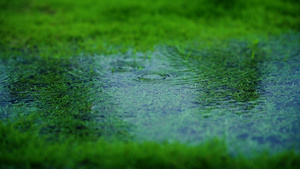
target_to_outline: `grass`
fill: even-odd
[[[236,0],[231,0],[231,5],[218,0],[210,1],[206,0],[192,1],[188,1],[179,0],[171,4],[167,1],[137,1],[113,0],[108,2],[104,1],[95,1],[91,0],[74,2],[69,0],[59,1],[55,1],[17,0],[13,2],[7,0],[3,0],[0,5],[1,10],[0,17],[1,26],[0,31],[1,44],[6,48],[24,48],[29,49],[46,47],[45,51],[54,50],[58,50],[57,54],[61,54],[69,50],[76,50],[99,53],[109,51],[109,46],[115,46],[120,47],[126,50],[128,46],[133,46],[139,50],[147,50],[160,43],[166,43],[183,42],[196,39],[205,40],[216,39],[220,40],[228,38],[253,38],[253,36],[262,36],[284,32],[299,29],[299,4],[294,1],[267,0],[261,1],[255,0],[247,2]],[[118,48],[112,48],[113,51]]]
[[[214,140],[202,145],[190,147],[177,143],[167,143],[161,144],[149,142],[140,143],[130,142],[125,143],[116,141],[111,143],[101,140],[95,141],[82,141],[69,139],[65,139],[61,142],[49,143],[44,140],[38,133],[25,133],[15,129],[14,126],[1,124],[0,136],[2,141],[0,143],[1,150],[0,151],[1,167],[8,168],[99,168],[181,168],[241,168],[245,169],[264,168],[298,168],[300,164],[299,160],[299,156],[292,152],[286,152],[271,156],[266,153],[254,158],[248,159],[241,156],[233,157],[228,153],[222,141]]]
[[[83,1],[59,0],[1,0],[0,5],[0,50],[1,66],[5,64],[6,70],[1,70],[4,75],[0,84],[1,103],[0,126],[0,168],[7,168],[299,168],[300,155],[291,150],[271,155],[266,152],[250,158],[231,155],[223,141],[213,140],[194,146],[177,143],[132,142],[129,132],[132,128],[118,117],[118,111],[113,104],[112,98],[104,92],[103,80],[98,77],[99,70],[110,66],[103,60],[104,65],[95,65],[95,60],[87,55],[115,54],[126,53],[132,49],[133,58],[137,60],[141,50],[150,61],[155,45],[171,46],[172,51],[177,51],[175,56],[185,61],[184,65],[193,67],[208,74],[203,75],[209,78],[212,74],[223,78],[210,81],[198,101],[204,100],[204,106],[217,102],[214,98],[223,96],[213,92],[219,89],[219,84],[226,83],[225,89],[231,89],[225,94],[240,102],[255,101],[259,95],[256,91],[257,84],[261,81],[257,67],[269,51],[262,46],[260,39],[280,34],[300,31],[300,6],[297,1],[269,0],[260,1],[256,0],[248,1],[236,0],[224,1],[218,0],[178,1],[171,3],[166,0],[127,1],[123,0],[98,1],[88,0]],[[236,50],[235,56],[240,54],[240,57],[231,57],[232,53],[221,54],[217,51],[210,51],[209,57],[204,58],[187,49],[205,46],[211,49],[226,48],[226,40],[234,39],[249,42],[243,51]],[[93,112],[94,102],[101,103],[102,108],[100,112]],[[112,74],[119,71],[118,66],[109,68]],[[142,65],[134,62],[134,69],[143,69]],[[284,60],[288,63],[290,54],[285,54]],[[200,63],[210,63],[202,68]],[[280,91],[273,95],[280,96]],[[12,107],[5,102],[12,102]],[[9,91],[8,95],[3,91]]]
[[[13,51],[3,56],[1,64],[6,65],[8,77],[4,78],[4,91],[10,91],[8,97],[1,100],[2,107],[0,131],[0,151],[1,167],[6,168],[96,168],[299,168],[299,154],[292,150],[288,150],[275,154],[265,152],[250,158],[243,155],[231,155],[224,141],[209,140],[199,145],[188,145],[181,143],[133,142],[130,133],[130,125],[123,121],[111,96],[122,95],[125,100],[121,100],[125,106],[133,106],[129,110],[134,111],[151,100],[151,90],[158,90],[155,86],[155,80],[160,80],[167,75],[172,76],[167,69],[164,71],[158,70],[151,72],[157,74],[151,82],[151,75],[146,79],[138,79],[142,81],[148,81],[153,86],[136,86],[126,89],[127,82],[132,83],[129,78],[124,82],[120,77],[111,83],[123,83],[123,88],[116,87],[117,94],[105,92],[105,79],[99,79],[99,74],[106,65],[106,73],[111,73],[108,65],[117,66],[112,74],[129,73],[134,69],[142,71],[144,66],[137,60],[144,56],[136,56],[136,61],[129,62],[115,61],[113,57],[99,56],[62,58],[34,57],[35,53]],[[252,59],[251,45],[243,44],[237,50],[233,50],[236,46],[226,52],[227,47],[223,49],[217,48],[201,50],[207,52],[204,56],[198,51],[187,51],[183,47],[180,51],[175,47],[165,47],[168,52],[180,62],[171,62],[203,72],[199,75],[211,79],[203,83],[203,79],[197,78],[200,92],[196,99],[203,106],[215,108],[211,105],[222,103],[222,98],[230,97],[247,107],[253,105],[259,96],[257,87],[261,81],[263,75],[258,63],[271,58],[263,58],[264,56],[269,57],[273,52],[265,55],[266,49],[273,49],[260,44],[256,46],[256,56]],[[184,126],[187,121],[183,118],[180,124],[172,116],[161,113],[165,109],[179,108],[183,96],[172,93],[172,87],[160,85],[160,93],[153,96],[159,96],[159,100],[153,100],[156,104],[149,108],[158,112],[157,116],[162,115],[161,119],[172,120],[178,124],[166,123],[160,126],[174,128]],[[296,94],[290,93],[286,99],[282,100],[278,99],[283,92],[273,91],[279,105],[291,104],[289,110],[284,107],[281,113],[271,117],[277,124],[275,129],[284,139],[287,135],[280,133],[282,123],[277,123],[282,116],[289,111],[294,111],[293,104],[289,99],[294,99]],[[189,127],[200,132],[210,132],[200,127],[199,118],[187,120],[192,123]],[[270,130],[269,124],[258,123],[256,128],[250,128],[250,131],[256,131],[258,136],[265,130]],[[149,123],[149,111],[141,108],[141,122]],[[287,76],[286,79],[277,79],[277,83],[296,81]],[[291,87],[280,89],[291,92],[298,92],[296,83],[293,89],[287,89]],[[275,45],[279,51],[293,50],[297,43],[289,49],[283,49]],[[241,117],[237,115],[236,119],[227,119],[231,122],[241,121]],[[144,134],[151,136],[156,131],[144,131]],[[269,111],[276,111],[276,105],[270,105]],[[297,121],[291,116],[292,120],[288,120],[283,124]],[[274,135],[265,133],[263,139]],[[287,132],[296,126],[291,123]],[[268,114],[262,113],[261,118],[267,118]],[[285,61],[285,55],[282,62],[289,64],[289,60]],[[239,129],[247,133],[248,128]],[[188,59],[185,53],[191,53]],[[227,89],[222,93],[217,91]],[[145,92],[137,93],[140,89]],[[197,113],[204,113],[200,109]],[[221,127],[228,127],[221,123]],[[119,59],[124,56],[117,55]],[[5,101],[12,103],[6,105]],[[153,55],[152,60],[157,59]],[[164,62],[163,57],[159,61]],[[168,107],[164,107],[167,101]],[[290,67],[286,67],[288,72]],[[208,111],[208,116],[212,114]]]

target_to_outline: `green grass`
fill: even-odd
[[[103,1],[96,1],[90,0],[73,2],[69,0],[59,1],[14,0],[16,1],[3,0],[0,4],[0,24],[1,22],[0,34],[1,44],[6,48],[27,48],[31,49],[36,47],[57,50],[61,53],[71,49],[65,49],[75,44],[73,49],[87,52],[100,53],[110,51],[109,46],[118,46],[125,49],[129,46],[139,49],[147,50],[160,43],[168,43],[173,44],[177,42],[181,43],[195,39],[206,40],[216,39],[220,40],[228,38],[252,38],[256,36],[275,34],[293,30],[299,30],[299,14],[300,9],[299,5],[296,1],[264,0],[265,1],[254,0],[247,2],[236,0],[231,0],[230,2],[217,0],[211,1],[208,0],[190,1],[179,0],[172,3],[168,1],[153,1],[148,0],[141,2],[136,0],[132,1],[119,0]]]
[[[138,142],[132,141],[130,133],[130,125],[118,118],[118,111],[110,95],[121,95],[126,106],[132,106],[129,110],[135,112],[135,108],[140,108],[150,100],[146,97],[147,91],[156,90],[155,85],[156,75],[153,82],[151,78],[138,80],[153,83],[153,89],[149,86],[133,86],[124,91],[116,86],[115,94],[105,92],[105,79],[99,79],[99,74],[105,65],[117,66],[113,74],[129,73],[131,69],[143,71],[143,62],[123,62],[119,55],[120,63],[112,62],[115,58],[105,58],[106,56],[92,56],[83,58],[84,55],[68,58],[38,57],[39,53],[13,51],[2,55],[1,65],[6,65],[8,77],[4,79],[6,89],[10,94],[8,99],[15,99],[14,103],[2,107],[0,129],[0,153],[1,167],[6,168],[136,168],[299,168],[299,153],[293,150],[286,150],[275,154],[266,149],[264,153],[249,156],[241,155],[235,156],[230,153],[224,141],[206,139],[206,143],[191,145],[181,143]],[[199,71],[199,86],[201,86],[202,76],[212,79],[201,87],[196,99],[204,106],[214,107],[210,105],[221,103],[220,98],[230,97],[239,102],[251,107],[259,96],[257,87],[263,77],[262,69],[257,69],[259,62],[269,60],[274,52],[265,53],[274,48],[262,45],[256,46],[256,55],[252,58],[252,44],[236,48],[240,43],[233,43],[232,47],[205,49],[199,50],[207,52],[204,56],[197,51],[168,47],[159,50],[163,52],[168,51],[179,61],[173,63]],[[175,128],[187,126],[199,132],[210,132],[199,126],[199,118],[186,120],[192,125],[185,124],[184,115],[176,117],[170,115],[165,117],[161,109],[167,102],[169,109],[179,107],[183,96],[172,93],[172,88],[167,85],[161,85],[159,98],[151,109],[157,111],[158,120],[165,119],[164,127]],[[281,100],[282,90],[297,93],[298,89],[293,89],[289,86],[283,86],[288,88],[282,89],[273,93],[279,105],[294,103],[287,100],[298,97],[293,93]],[[250,131],[256,131],[258,136],[264,133],[265,139],[273,134],[265,134],[262,130],[270,130],[269,123],[264,124],[260,121]],[[149,123],[149,112],[141,108],[140,123]],[[284,123],[278,123],[273,131],[280,131],[282,126],[294,121],[299,116],[294,115]],[[291,106],[291,110],[285,109],[270,118],[276,122],[287,112],[296,110]],[[269,105],[266,113],[262,113],[260,117],[269,118],[269,112],[276,111],[276,105]],[[289,76],[278,81],[278,83],[296,83],[294,78],[295,74],[291,80]],[[293,45],[286,49],[281,49],[279,45],[275,45],[280,51],[293,50],[299,42],[295,40],[294,44],[288,39]],[[152,73],[159,74],[161,78],[169,74],[167,66],[165,72],[158,70]],[[194,113],[212,116],[209,111],[198,110]],[[240,116],[227,120],[234,123],[241,120]],[[154,131],[144,131],[145,135],[153,136]],[[176,118],[182,118],[183,122],[178,125]],[[287,73],[294,69],[287,66]],[[277,69],[275,65],[270,64],[271,69]],[[94,105],[98,106],[98,111],[92,109]],[[226,89],[226,92],[220,93],[219,89]],[[247,133],[248,128],[239,130]],[[276,89],[276,84],[268,87]],[[140,94],[136,92],[141,90],[145,92]],[[129,78],[126,82],[133,83]],[[175,127],[171,120],[177,123]],[[111,80],[116,83],[119,79]],[[289,137],[284,134],[281,138]],[[227,118],[223,115],[220,119]],[[152,60],[157,59],[153,55]],[[289,65],[297,66],[297,63]],[[110,74],[110,66],[107,70]],[[223,78],[213,78],[214,76]],[[275,103],[271,99],[270,103]],[[253,102],[248,104],[248,100]],[[161,62],[165,61],[162,57]],[[155,120],[154,116],[150,119]]]
[[[1,124],[0,136],[1,140],[0,145],[0,151],[1,167],[6,168],[115,168],[113,169],[122,168],[170,168],[174,169],[187,168],[226,168],[230,169],[239,168],[247,169],[266,168],[276,168],[280,169],[285,168],[298,168],[300,165],[300,157],[292,152],[286,152],[275,155],[269,155],[265,153],[253,158],[245,158],[241,156],[233,157],[228,153],[222,141],[214,140],[205,144],[197,146],[188,146],[177,143],[165,143],[161,144],[149,142],[140,143],[130,142],[120,142],[116,141],[111,143],[102,140],[94,141],[63,139],[60,142],[50,143],[46,141],[38,134],[34,132],[25,133],[15,129],[12,125],[5,125]]]
[[[9,97],[16,98],[12,107],[1,105],[0,130],[0,168],[195,168],[300,168],[300,155],[291,149],[275,154],[262,153],[250,158],[230,155],[224,142],[216,140],[195,146],[178,143],[131,142],[130,125],[117,118],[118,112],[111,103],[111,97],[105,93],[97,73],[100,68],[93,67],[96,60],[84,56],[91,54],[121,54],[133,48],[133,59],[141,51],[149,51],[144,53],[149,60],[155,45],[173,46],[177,57],[186,62],[184,65],[192,67],[207,73],[207,77],[214,75],[224,78],[220,80],[215,79],[216,83],[208,84],[204,91],[216,91],[220,84],[226,83],[229,91],[225,94],[240,102],[254,101],[259,96],[256,92],[256,85],[262,79],[257,79],[259,72],[255,69],[269,50],[260,46],[260,39],[280,34],[300,31],[300,6],[297,1],[269,0],[254,0],[250,1],[234,0],[227,1],[215,0],[197,0],[190,1],[180,0],[171,3],[166,0],[129,1],[125,0],[96,1],[90,0],[78,1],[66,0],[1,0],[0,5],[0,51],[1,65],[8,66],[8,70],[0,70],[10,75],[0,82],[0,93],[4,85],[9,92]],[[249,42],[239,59],[229,54],[222,55],[213,49],[226,48],[226,40],[234,39]],[[209,57],[205,58],[188,51],[187,48],[200,48],[204,45],[211,49]],[[95,98],[94,93],[100,93],[96,101],[104,105],[102,119],[96,114],[92,114]],[[218,93],[207,92],[200,96],[206,98],[205,104],[214,103]],[[135,63],[134,69],[143,69],[142,65]],[[206,67],[193,63],[210,63]],[[121,71],[112,66],[111,73]],[[284,61],[288,62],[290,55],[286,54]],[[239,66],[229,68],[231,64],[239,64]],[[253,84],[248,83],[248,79],[253,79]],[[224,67],[224,60],[228,63],[228,67]],[[273,94],[279,97],[281,92]],[[95,87],[96,82],[100,88]]]

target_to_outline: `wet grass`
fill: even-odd
[[[226,149],[222,142],[216,140],[200,146],[189,147],[185,145],[176,143],[170,144],[167,143],[161,144],[151,142],[137,143],[133,142],[125,143],[118,142],[110,143],[102,140],[94,141],[83,141],[65,139],[63,142],[57,142],[50,144],[44,140],[41,136],[34,133],[28,133],[20,132],[9,125],[5,125],[1,124],[1,152],[0,156],[1,160],[1,167],[8,168],[98,168],[247,168],[297,168],[299,165],[299,156],[292,152],[287,152],[272,156],[267,154],[263,154],[258,157],[251,159],[246,159],[242,157],[233,157],[227,153]]]
[[[171,3],[167,1],[124,1],[120,0],[102,1],[51,1],[19,0],[11,1],[5,0],[0,2],[0,156],[0,167],[5,168],[300,168],[299,147],[299,54],[299,3],[292,0],[287,1],[255,0],[247,2],[237,0],[223,1],[218,0],[178,1]]]
[[[262,40],[256,48],[256,53],[253,59],[251,45],[240,42],[225,42],[226,46],[202,47],[182,48],[166,46],[157,48],[153,53],[137,53],[132,58],[132,51],[122,54],[86,56],[81,55],[70,58],[45,58],[36,53],[27,53],[15,51],[3,54],[1,62],[2,71],[1,98],[1,159],[4,167],[20,167],[24,163],[26,168],[42,167],[67,168],[93,167],[120,168],[128,167],[137,168],[189,168],[297,168],[299,157],[297,144],[299,127],[298,77],[299,57],[297,34],[273,38],[271,45]],[[290,51],[288,57],[278,53],[278,51],[285,52]],[[284,41],[288,46],[281,45]],[[223,140],[217,142],[216,138]]]

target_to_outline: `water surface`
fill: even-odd
[[[12,119],[16,116],[42,113],[44,118],[40,119],[39,123],[43,126],[41,133],[93,134],[98,137],[103,136],[115,136],[119,138],[140,141],[146,140],[164,142],[178,141],[189,144],[197,144],[215,137],[224,139],[231,152],[243,152],[247,153],[264,149],[276,152],[287,149],[294,149],[299,150],[300,134],[300,77],[300,35],[294,34],[261,40],[257,45],[236,40],[226,41],[224,45],[210,46],[192,45],[188,48],[183,48],[168,46],[158,46],[151,52],[139,53],[129,49],[127,53],[108,55],[83,55],[75,56],[71,59],[44,59],[33,53],[21,53],[2,60],[0,66],[0,92],[1,120]],[[71,124],[65,124],[67,120],[76,121]]]

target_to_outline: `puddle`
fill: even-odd
[[[0,65],[1,72],[0,93],[1,119],[6,120],[20,108],[27,114],[34,112],[43,112],[52,120],[44,129],[44,133],[51,132],[54,125],[55,131],[66,128],[74,133],[82,132],[82,122],[92,122],[92,129],[95,135],[121,135],[137,141],[178,141],[190,144],[196,144],[214,137],[225,139],[231,152],[238,151],[246,153],[261,150],[265,148],[275,152],[286,149],[299,149],[300,135],[300,77],[300,36],[296,34],[273,38],[254,47],[250,44],[237,41],[226,42],[226,47],[194,49],[179,49],[175,47],[157,47],[153,52],[135,53],[130,50],[124,54],[85,56],[75,57],[71,60],[44,60],[39,58],[27,59],[22,56],[7,60],[3,60]],[[78,123],[68,126],[58,125],[61,121],[56,117],[55,113],[69,113]]]

